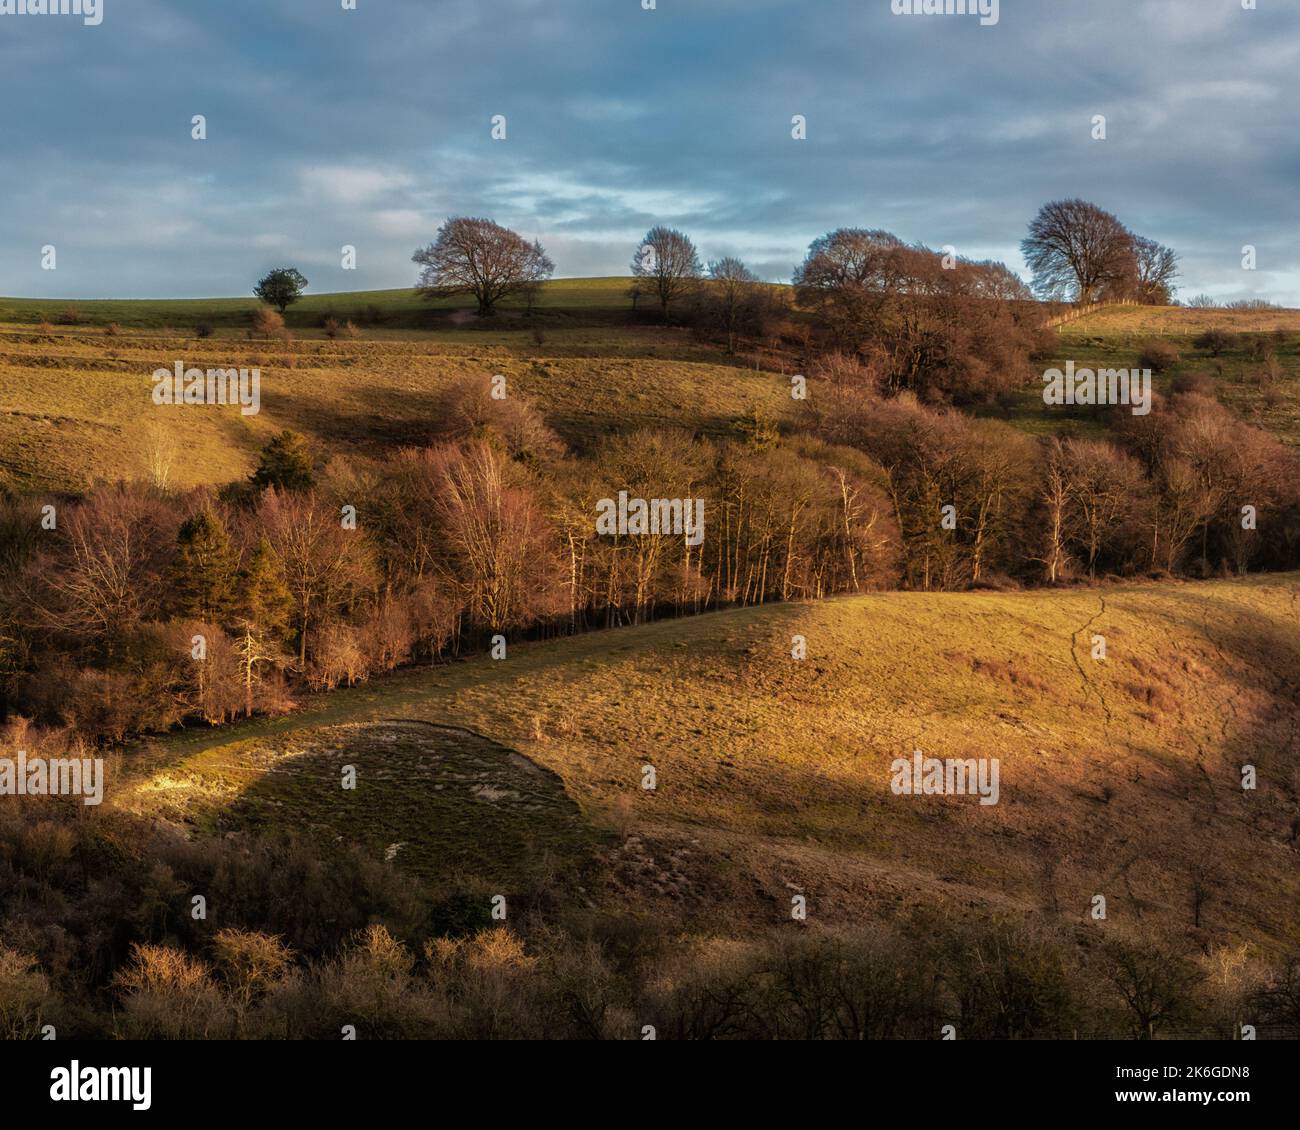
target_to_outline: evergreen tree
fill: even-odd
[[[245,710],[250,716],[253,711],[253,691],[259,665],[277,662],[283,657],[282,644],[287,631],[292,600],[279,563],[268,540],[261,538],[249,557],[248,563],[239,575],[238,598],[235,619],[239,632],[236,647],[245,689]]]
[[[227,623],[234,604],[237,560],[224,525],[215,513],[206,509],[188,518],[181,526],[178,535],[178,552],[171,565],[169,580],[173,615],[208,623]]]
[[[260,488],[272,487],[285,490],[308,490],[314,485],[314,455],[308,442],[302,435],[286,429],[275,435],[262,450],[258,467],[251,477],[252,484]]]

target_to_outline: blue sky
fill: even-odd
[[[874,227],[1022,269],[1017,246],[1037,206],[1055,197],[1083,195],[1184,256],[1180,293],[1300,303],[1300,3],[1264,0],[1251,12],[1237,0],[1002,0],[996,27],[969,16],[894,16],[889,0],[662,0],[649,12],[636,0],[358,0],[355,12],[335,0],[106,0],[100,27],[70,16],[0,16],[0,294],[60,297],[243,295],[269,266],[298,265],[317,292],[413,285],[412,255],[450,214],[486,215],[544,242],[561,276],[623,274],[644,230],[663,222],[690,232],[706,260],[736,253],[767,278],[786,281],[812,239],[837,226]],[[190,139],[192,115],[207,116],[208,141]],[[1258,270],[1241,270],[1242,245],[1258,247]],[[341,269],[339,248],[356,246],[358,270]],[[1091,139],[1093,114],[1107,115],[1107,140]],[[791,139],[792,115],[807,117],[807,141]],[[507,140],[490,139],[494,114],[507,116]],[[43,245],[57,247],[57,271],[41,270]]]

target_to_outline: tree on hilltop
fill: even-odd
[[[264,302],[277,308],[282,315],[287,306],[299,300],[309,281],[295,268],[277,268],[272,270],[259,281],[254,290],[254,294]]]
[[[496,302],[509,295],[520,292],[531,293],[554,273],[554,265],[538,241],[530,243],[517,233],[483,218],[453,217],[443,224],[432,243],[414,253],[411,259],[422,267],[416,287],[425,298],[449,297],[461,293],[472,293],[478,301],[478,313],[482,316],[494,314]]]

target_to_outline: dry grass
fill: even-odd
[[[507,376],[508,387],[539,399],[551,425],[579,448],[613,427],[678,426],[720,435],[754,406],[776,417],[792,409],[787,384],[779,375],[740,368],[718,351],[695,344],[683,330],[612,328],[549,331],[542,347],[525,331],[412,333],[360,340],[249,341],[232,333],[208,338],[139,331],[114,337],[108,357],[102,332],[52,330],[50,337],[13,326],[0,328],[0,484],[75,491],[95,481],[149,477],[148,428],[163,427],[177,452],[169,480],[174,487],[227,482],[252,470],[259,447],[285,426],[306,434],[325,452],[371,454],[398,446],[429,442],[431,417],[440,392],[464,373]],[[155,406],[151,400],[153,370],[172,367],[177,359],[197,368],[240,366],[261,368],[261,412],[247,417],[234,406]]]
[[[1197,868],[1214,872],[1213,898],[1202,914],[1206,936],[1273,944],[1300,940],[1293,908],[1300,893],[1297,735],[1300,641],[1295,602],[1300,578],[1292,576],[1016,594],[881,594],[808,605],[741,610],[514,649],[508,662],[474,661],[397,677],[320,700],[299,717],[161,743],[145,772],[221,777],[232,759],[261,757],[298,731],[335,722],[407,717],[469,727],[553,770],[585,816],[625,841],[605,856],[605,898],[641,912],[706,916],[740,925],[788,918],[789,891],[807,892],[812,913],[842,925],[924,901],[1028,910],[1083,923],[1093,894],[1106,894],[1114,929],[1190,927],[1190,877]],[[999,757],[1002,801],[986,808],[970,797],[896,797],[889,789],[889,763],[918,749],[933,757]],[[1258,767],[1259,789],[1243,792],[1239,773],[1246,762]],[[1107,637],[1107,661],[1090,659],[1092,633]],[[808,659],[789,658],[793,633],[808,639]],[[656,791],[640,789],[645,764],[657,770]]]

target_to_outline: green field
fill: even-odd
[[[0,298],[0,322],[27,324],[75,319],[74,324],[102,327],[114,322],[121,327],[149,329],[187,329],[202,321],[216,328],[245,327],[260,301],[250,293],[247,297],[187,299],[84,300]],[[473,298],[426,299],[412,289],[306,294],[286,311],[286,323],[292,328],[316,328],[326,316],[369,323],[377,316],[379,327],[420,328],[444,323],[454,310],[474,310]],[[572,310],[588,317],[604,311],[626,311],[632,307],[627,293],[631,278],[560,279],[543,285],[535,308],[550,315]],[[523,298],[511,297],[499,303],[503,321],[525,310]]]

